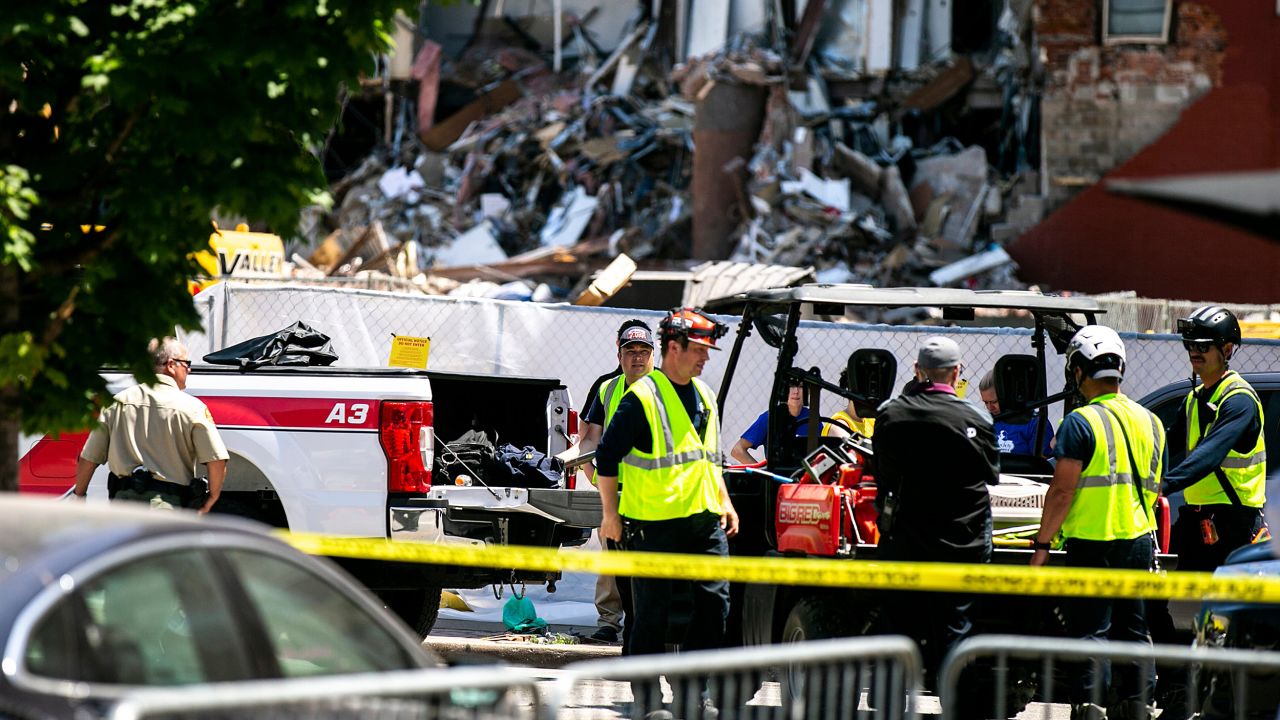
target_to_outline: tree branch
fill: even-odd
[[[76,285],[71,290],[55,312],[52,321],[46,328],[39,345],[43,351],[47,351],[60,336],[67,322],[74,312],[76,305],[76,299],[81,289],[80,285]]]
[[[146,110],[149,103],[145,102],[139,104],[130,114],[126,120],[124,126],[113,141],[104,156],[105,162],[96,174],[94,179],[88,184],[91,189],[98,178],[115,163],[116,156],[125,142],[131,134],[138,121]]]

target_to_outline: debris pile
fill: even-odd
[[[1000,241],[1011,237],[1010,210],[1035,193],[1035,174],[991,166],[993,154],[1006,165],[1005,146],[1028,131],[1022,116],[997,127],[993,144],[964,144],[950,134],[946,121],[962,112],[982,77],[1007,104],[1027,98],[1025,53],[1019,54],[1017,21],[1001,17],[1003,47],[983,66],[963,55],[917,69],[870,75],[839,59],[845,38],[798,34],[792,48],[757,33],[732,38],[721,50],[673,67],[664,65],[655,23],[637,18],[612,54],[586,42],[585,21],[570,22],[570,37],[586,48],[577,65],[556,74],[527,33],[521,47],[470,51],[451,61],[430,41],[419,50],[415,67],[417,113],[399,112],[395,130],[358,168],[331,185],[331,205],[309,209],[302,227],[311,274],[346,275],[373,270],[409,280],[426,291],[543,300],[575,299],[589,286],[592,276],[623,254],[642,269],[687,268],[707,259],[814,268],[819,281],[902,285],[925,284],[1018,288]],[[708,105],[718,101],[717,88],[739,88],[744,109],[736,128],[717,127]],[[471,99],[443,117],[422,116],[422,106],[435,107],[446,86],[470,85]],[[709,170],[698,166],[698,147],[709,157],[734,132],[747,135],[743,151]],[[705,213],[720,223],[722,253],[710,258],[699,235]],[[695,172],[719,192],[715,206],[694,203]],[[596,285],[590,302],[604,302]],[[1025,211],[1020,222],[1038,221]]]

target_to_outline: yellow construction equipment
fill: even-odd
[[[209,248],[195,253],[194,258],[202,271],[201,277],[191,281],[191,290],[194,294],[215,283],[230,278],[260,278],[283,279],[284,249],[282,239],[277,235],[270,233],[251,232],[246,224],[238,224],[234,230],[219,229],[216,224],[209,238]]]

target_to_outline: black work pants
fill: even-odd
[[[1171,530],[1170,540],[1171,552],[1178,555],[1178,570],[1211,572],[1221,565],[1232,551],[1251,543],[1263,526],[1262,509],[1242,506],[1224,505],[1210,505],[1200,506],[1186,505],[1181,508],[1178,518]],[[1205,521],[1210,522],[1217,537],[1217,542],[1208,543],[1205,534]]]
[[[1170,552],[1177,556],[1177,571],[1211,572],[1221,565],[1232,551],[1251,543],[1265,523],[1261,509],[1242,506],[1224,505],[1210,505],[1200,506],[1186,505],[1181,508],[1178,517],[1170,530]],[[1152,637],[1156,643],[1173,644],[1178,643],[1177,633],[1166,600],[1153,600],[1148,603],[1148,615]],[[1206,538],[1205,521],[1212,522],[1213,532]],[[1212,534],[1216,534],[1217,542],[1206,543],[1206,539],[1212,539]]]
[[[639,655],[665,653],[671,601],[678,584],[691,585],[693,605],[691,618],[681,644],[684,650],[713,649],[723,645],[729,606],[729,583],[723,580],[683,581],[660,578],[632,578],[631,584],[634,620],[628,623],[632,654]],[[702,513],[689,517],[657,521],[625,520],[626,549],[634,551],[702,554],[728,556],[727,541],[717,513]]]
[[[658,654],[665,652],[673,597],[687,585],[692,595],[692,614],[685,631],[679,636],[683,650],[713,649],[723,647],[729,608],[729,582],[721,580],[680,581],[663,578],[635,578],[631,579],[632,608],[628,611],[625,646],[631,655]],[[624,544],[628,551],[702,554],[728,556],[727,540],[718,514],[708,512],[682,518],[656,521],[638,521],[624,518]],[[633,695],[638,706],[651,710],[660,705],[660,690],[655,682],[633,682]],[[676,705],[696,703],[701,690],[695,690],[692,698],[681,697],[702,683],[696,681],[686,686],[686,692],[677,691]]]
[[[911,637],[920,648],[926,686],[935,689],[942,664],[950,650],[973,633],[972,610],[975,595],[969,593],[929,592],[916,591],[912,592],[888,592],[881,594],[881,612],[887,632]],[[974,547],[961,550],[926,547],[908,541],[882,540],[878,556],[885,561],[954,562],[961,563],[990,563],[992,554],[991,519],[988,515],[982,537]]]
[[[1109,640],[1137,642],[1151,644],[1145,613],[1144,600],[1135,598],[1071,598],[1064,603],[1063,610],[1068,633],[1074,637],[1101,642]],[[1153,695],[1155,676],[1150,662],[1135,662],[1130,667],[1115,671],[1113,687],[1109,663],[1090,663],[1077,670],[1071,696],[1073,704],[1092,703],[1104,706],[1111,704],[1107,688],[1112,687],[1117,700],[1124,701],[1144,698],[1150,703]],[[1065,544],[1068,567],[1151,570],[1154,548],[1149,534],[1130,540],[1096,541],[1069,538]]]

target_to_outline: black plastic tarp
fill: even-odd
[[[266,365],[291,366],[328,366],[337,361],[338,357],[333,348],[329,337],[301,322],[296,322],[288,327],[272,334],[254,338],[203,356],[204,363],[237,366],[243,370],[250,370]]]

